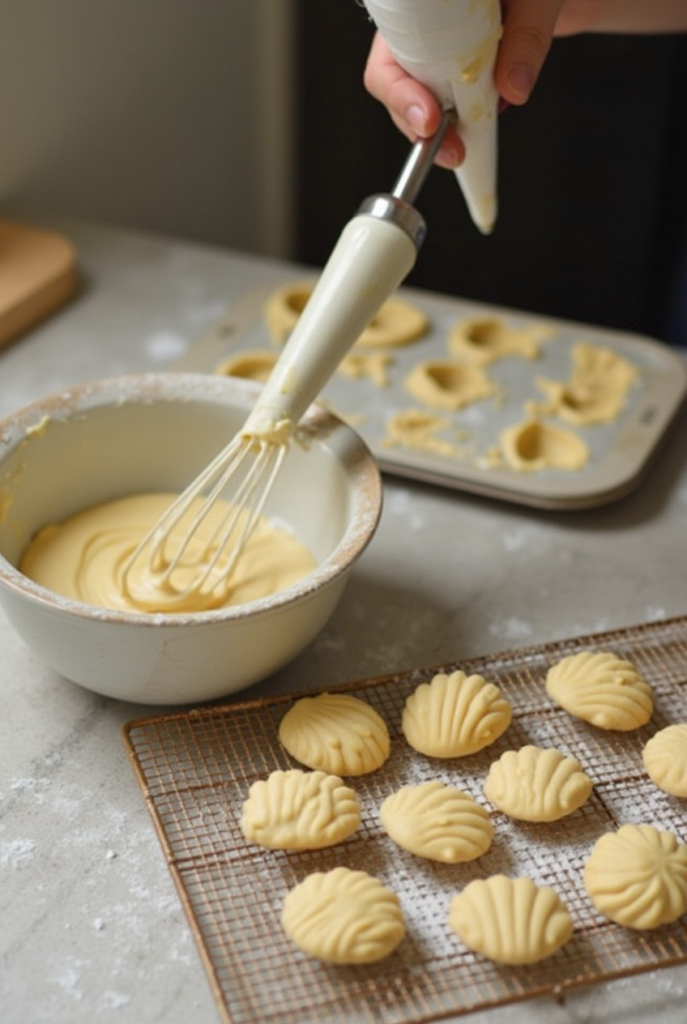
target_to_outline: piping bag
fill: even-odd
[[[493,79],[494,65],[502,29],[499,0],[364,0],[368,13],[400,66],[434,93],[442,107],[457,111],[457,130],[465,145],[466,155],[464,162],[455,172],[473,221],[482,233],[487,234],[492,230],[497,213],[497,130],[499,97]]]

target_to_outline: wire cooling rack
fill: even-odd
[[[687,961],[687,930],[684,919],[650,932],[627,931],[599,916],[586,896],[582,882],[583,863],[597,837],[628,822],[653,824],[687,842],[686,803],[661,791],[648,779],[640,758],[644,743],[661,727],[687,719],[687,616],[677,619],[408,672],[336,688],[370,702],[386,720],[392,739],[392,755],[379,771],[349,781],[358,795],[363,817],[358,832],[333,848],[305,853],[267,851],[245,841],[238,824],[250,784],[276,770],[295,766],[277,739],[278,723],[300,694],[156,716],[127,723],[123,732],[124,742],[201,953],[222,1019],[231,1024],[315,1024],[418,1024],[546,994],[559,998],[569,989]],[[593,795],[578,812],[557,822],[537,825],[514,821],[494,810],[495,840],[486,855],[466,865],[443,865],[421,860],[395,846],[381,828],[377,811],[383,799],[401,785],[438,778],[464,789],[486,805],[482,790],[489,764],[505,750],[527,743],[556,747],[577,757],[594,782]],[[408,933],[393,955],[370,966],[336,967],[308,958],[289,942],[279,923],[285,893],[314,870],[327,870],[339,864],[369,871],[398,893]],[[470,879],[500,873],[531,876],[536,882],[554,887],[569,909],[575,925],[574,937],[553,957],[529,967],[503,967],[469,951],[449,929],[449,901]],[[479,673],[499,686],[515,708],[511,727],[491,748],[468,757],[440,763],[410,750],[399,728],[404,701],[414,688],[437,672],[459,669]],[[544,685],[547,669],[562,657],[586,650],[610,650],[632,662],[654,688],[654,712],[649,725],[631,733],[606,733],[568,715],[548,698]]]

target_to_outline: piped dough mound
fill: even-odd
[[[355,776],[375,771],[386,761],[390,753],[390,737],[384,720],[368,703],[351,695],[323,693],[317,696],[300,698],[281,720],[278,733],[280,741],[289,754],[302,764],[334,775]]]
[[[624,407],[630,390],[639,375],[638,368],[609,348],[581,342],[572,348],[573,370],[570,382],[564,382],[537,378],[535,383],[548,396],[548,401],[542,404],[531,403],[530,407],[536,415],[555,415],[573,424],[586,426],[615,420]]]
[[[621,926],[634,929],[653,929],[676,920],[687,911],[687,845],[680,843],[673,833],[660,831],[653,826],[625,824],[617,832],[604,834],[596,842],[584,868],[584,884],[591,901],[600,913]]]
[[[393,347],[406,345],[420,338],[427,332],[429,325],[428,317],[419,307],[395,296],[384,303],[356,341],[356,347]],[[275,343],[282,344],[292,332],[312,293],[314,285],[308,282],[288,283],[273,292],[266,304],[264,314],[270,336]]]
[[[669,726],[659,731],[645,744],[642,754],[644,765],[650,778],[659,788],[672,795],[679,797],[687,797],[687,722]]]
[[[548,469],[574,471],[582,469],[590,458],[590,448],[580,437],[570,431],[551,424],[541,422],[537,418],[529,417],[522,422],[506,427],[501,433],[499,438],[501,451],[509,467],[518,472],[536,472]]]
[[[610,652],[584,651],[564,658],[549,669],[546,680],[548,695],[570,714],[602,729],[628,731],[639,728],[648,722],[653,710],[652,691],[650,685],[637,671],[632,664]]]
[[[437,780],[433,780],[422,784],[405,786],[385,799],[380,808],[380,819],[386,831],[398,845],[417,856],[445,863],[455,863],[474,860],[486,852],[492,841],[494,829],[488,812],[468,794]]]
[[[472,754],[492,744],[510,725],[512,717],[512,706],[502,697],[500,689],[477,674],[468,676],[461,670],[449,674],[437,673],[429,683],[422,683],[406,700],[402,718],[402,729],[408,743],[417,751],[431,757],[450,758]]]
[[[215,369],[216,375],[238,377],[262,383],[266,382],[277,360],[277,354],[271,351],[259,350],[252,350],[238,353],[222,361]]]
[[[505,358],[518,357],[530,360],[538,358],[541,350],[541,342],[552,336],[553,332],[547,325],[535,325],[522,328],[509,327],[500,317],[472,317],[455,324],[449,336],[448,347],[451,354],[458,358],[465,359],[476,365],[486,365]]]
[[[287,895],[284,901],[281,920],[286,933],[301,950],[312,957],[338,964],[361,964],[375,962],[389,955],[404,938],[405,928],[401,907],[397,896],[377,879],[362,871],[340,866],[329,871],[310,874]]]
[[[457,411],[474,402],[493,396],[497,390],[496,383],[487,376],[483,369],[453,361],[430,361],[418,362],[405,379],[405,387],[413,397],[435,408],[446,411]]]
[[[490,766],[484,788],[485,796],[498,808],[512,818],[533,822],[551,822],[571,814],[584,804],[593,789],[592,783],[577,760],[553,748],[546,749],[531,745],[527,745],[516,751],[508,750]]]
[[[300,850],[317,849],[334,845],[352,834],[360,825],[360,810],[356,795],[339,777],[320,771],[307,772],[300,769],[275,770],[266,779],[257,781],[251,786],[242,810],[241,827],[243,834],[249,841],[270,849]]]
[[[549,887],[539,887],[529,878],[511,879],[503,875],[495,875],[485,880],[477,879],[471,882],[452,900],[449,916],[450,927],[470,949],[500,963],[518,965],[534,963],[553,954],[569,940],[573,931],[573,922],[567,909],[555,891]]]

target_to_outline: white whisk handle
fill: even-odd
[[[413,206],[389,196],[378,196],[367,201],[365,209],[346,225],[273,371],[244,427],[243,433],[250,436],[282,440],[295,430],[296,423],[334,373],[339,364],[382,305],[396,289],[415,264],[418,246],[424,236],[424,222]]]

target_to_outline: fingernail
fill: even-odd
[[[444,143],[440,148],[436,158],[437,165],[443,168],[451,170],[455,169],[460,165],[462,154],[449,144]]]
[[[533,77],[529,68],[523,65],[516,65],[510,71],[508,75],[508,83],[516,98],[521,102],[525,102],[530,96],[533,86]]]
[[[411,105],[406,111],[405,118],[407,122],[413,129],[419,133],[424,132],[426,120],[425,113],[422,107],[418,105]]]

